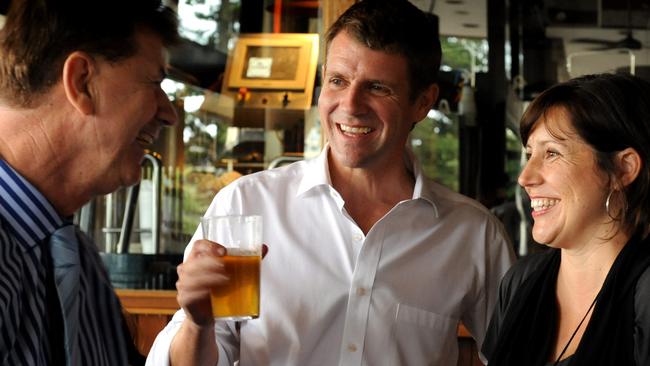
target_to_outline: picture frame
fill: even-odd
[[[231,90],[243,88],[254,90],[299,91],[305,91],[313,87],[318,58],[318,34],[274,33],[264,33],[262,34],[241,34],[232,53],[226,74],[226,83],[223,87]]]

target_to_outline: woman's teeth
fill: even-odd
[[[366,134],[370,132],[372,128],[366,127],[356,127],[339,124],[340,128],[343,132],[354,134]]]
[[[542,210],[547,209],[555,205],[559,202],[559,200],[553,199],[543,198],[545,199],[532,199],[531,202],[531,206],[534,211],[538,211]]]

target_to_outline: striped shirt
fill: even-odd
[[[48,237],[66,221],[58,215],[48,200],[4,161],[0,159],[0,365],[52,365],[51,339],[60,339],[65,336],[63,329],[51,329],[48,333],[54,315],[61,318],[62,314],[52,314],[48,304],[56,303],[56,308],[61,312],[58,298],[48,298],[45,294],[51,294],[46,284],[52,274],[46,272],[50,258]],[[72,365],[127,365],[127,351],[120,304],[113,290],[101,260],[95,247],[85,235],[77,230],[81,268],[79,292],[79,330],[76,342],[78,353],[74,355]]]

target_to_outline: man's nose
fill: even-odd
[[[158,96],[159,101],[158,102],[159,106],[157,115],[157,119],[161,121],[165,125],[172,125],[178,123],[178,115],[172,103],[166,94],[162,89],[159,89]]]
[[[359,115],[365,113],[366,109],[366,98],[361,87],[353,85],[345,89],[341,96],[340,106],[343,110],[351,115]]]

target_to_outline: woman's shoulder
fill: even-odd
[[[554,249],[548,249],[542,252],[531,254],[518,259],[504,276],[502,282],[502,288],[505,287],[513,292],[533,273],[548,262],[549,257],[553,254]]]
[[[650,328],[650,266],[648,266],[638,279],[636,284],[635,295],[635,312],[637,316],[640,314],[644,314],[648,322],[647,327]]]
[[[637,282],[637,294],[640,290],[640,292],[650,295],[650,266],[648,266],[644,271],[639,278]]]
[[[635,260],[639,264],[639,268],[643,270],[636,281],[635,290],[635,314],[640,315],[644,315],[648,323],[646,325],[647,329],[650,328],[650,259],[647,248],[642,251],[643,255],[638,255]],[[650,245],[650,240],[646,239],[642,245]]]
[[[634,306],[635,328],[634,332],[635,344],[635,359],[637,365],[646,365],[650,363],[650,266],[648,266],[638,279],[635,291]]]

